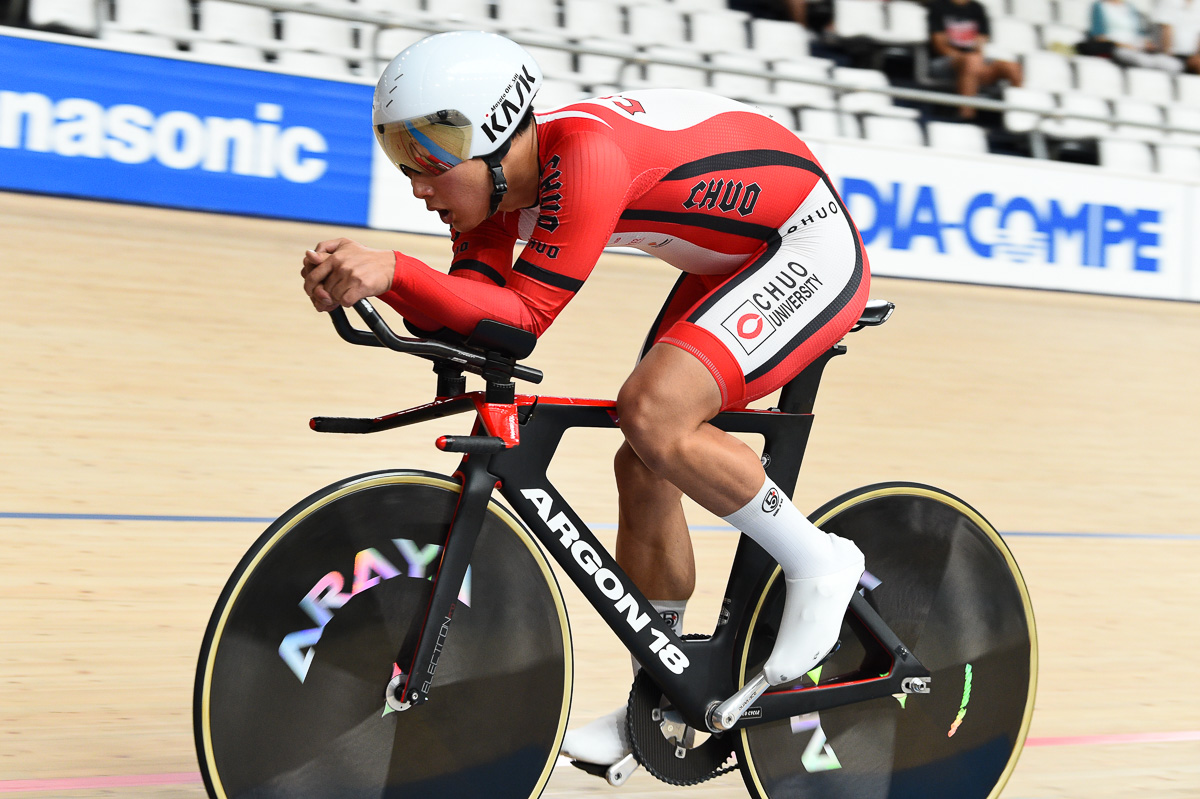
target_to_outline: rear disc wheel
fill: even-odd
[[[851,491],[819,509],[811,518],[823,530],[853,540],[864,553],[868,573],[882,582],[865,595],[888,626],[931,672],[930,693],[878,699],[740,730],[736,743],[746,785],[755,799],[908,799],[912,797],[953,797],[957,799],[996,799],[1014,768],[1031,720],[1036,681],[1037,649],[1032,607],[1021,573],[998,532],[970,506],[941,490],[916,484],[889,483]],[[741,682],[760,671],[773,646],[785,595],[778,568],[764,587],[741,652]],[[841,647],[802,683],[809,685],[856,671],[868,647],[844,623]]]

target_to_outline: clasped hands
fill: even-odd
[[[349,307],[361,299],[378,296],[390,290],[394,278],[395,256],[392,251],[372,249],[346,238],[320,242],[315,248],[306,251],[301,272],[304,282],[304,289],[317,311],[327,312],[337,307]]]

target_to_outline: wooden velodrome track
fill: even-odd
[[[0,193],[0,287],[0,608],[0,793],[72,797],[202,797],[192,745],[190,710],[194,661],[206,618],[230,569],[270,518],[314,490],[344,476],[393,465],[450,471],[455,460],[432,449],[435,435],[457,431],[453,420],[366,438],[316,435],[305,424],[313,414],[376,415],[427,400],[434,385],[426,367],[386,352],[345,346],[302,296],[297,271],[304,248],[342,233],[439,262],[448,248],[444,239]],[[1039,626],[1041,674],[1030,740],[1005,797],[1105,799],[1200,796],[1200,688],[1198,682],[1200,583],[1200,418],[1200,305],[878,279],[872,293],[899,306],[888,325],[850,336],[850,355],[830,364],[796,501],[805,511],[855,485],[892,478],[931,482],[966,498],[1005,532],[1029,582]],[[674,274],[655,260],[608,255],[529,361],[548,372],[542,393],[614,396]],[[622,702],[630,678],[628,658],[570,585],[565,585],[578,652],[573,719],[588,719]],[[615,522],[610,454],[618,444],[609,432],[571,436],[552,476],[589,522]],[[711,630],[734,534],[711,530],[696,532],[702,584],[686,621],[692,631]],[[745,797],[736,775],[688,789],[670,788],[639,772],[619,793],[625,796]],[[613,789],[573,769],[559,768],[546,797],[608,795]],[[715,522],[696,511],[694,525]]]

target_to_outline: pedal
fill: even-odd
[[[569,760],[571,765],[589,774],[605,779],[611,786],[618,787],[623,785],[639,766],[635,756],[630,753],[613,765],[609,766],[576,760]]]
[[[573,759],[569,761],[571,765],[589,774],[602,778],[607,778],[607,772],[610,767],[599,764],[590,763]]]
[[[625,783],[639,765],[633,753],[630,753],[606,770],[605,777],[609,784],[615,787],[619,787]]]

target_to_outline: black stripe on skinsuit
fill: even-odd
[[[756,270],[774,256],[781,245],[782,240],[777,231],[772,231],[774,237],[768,241],[766,249],[751,265],[742,269],[710,295],[686,321],[694,323],[706,312],[723,297],[756,274]]]
[[[845,307],[857,292],[862,282],[864,257],[861,241],[856,228],[844,204],[827,176],[814,163],[813,170],[827,186],[838,205],[849,229],[855,249],[855,264],[850,278],[846,285],[833,301],[813,320],[807,325],[770,359],[761,366],[744,376],[747,384],[763,376],[780,363],[801,343],[826,324]]]
[[[627,211],[620,217],[624,220],[640,220],[666,222],[737,234],[767,242],[767,248],[755,262],[742,270],[706,300],[688,320],[693,322],[723,296],[749,278],[755,269],[774,256],[781,244],[781,239],[777,229],[763,225],[701,214],[657,211]],[[746,150],[713,155],[678,167],[663,177],[662,181],[690,179],[709,172],[760,166],[781,165],[800,169],[817,175],[828,183],[827,177],[817,164],[811,160],[784,151],[768,150]]]
[[[638,358],[639,361],[645,357],[651,348],[665,317],[667,311],[684,282],[690,273],[683,272],[669,293],[650,328]]]
[[[583,281],[544,269],[533,264],[524,259],[518,258],[514,265],[513,271],[531,278],[550,286],[575,293],[583,286]]]
[[[506,283],[506,279],[495,269],[486,263],[476,260],[470,259],[466,259],[453,263],[448,271],[452,275],[460,271],[469,271],[478,273],[486,277],[497,285],[503,287]]]
[[[432,338],[443,342],[461,345],[466,343],[467,337],[449,328],[443,327],[433,330],[427,330],[419,327],[406,319],[402,319],[403,323],[408,331],[418,338]]]
[[[817,174],[822,174],[820,169],[812,160],[784,151],[760,149],[736,151],[711,155],[677,167],[663,177],[662,181],[684,180],[717,171],[769,166],[784,166],[798,168]]]
[[[679,212],[635,209],[624,211],[619,218],[624,221],[646,221],[673,224],[683,226],[701,228],[723,233],[728,233],[766,242],[772,236],[777,234],[776,229],[763,225],[738,220],[692,212]]]

